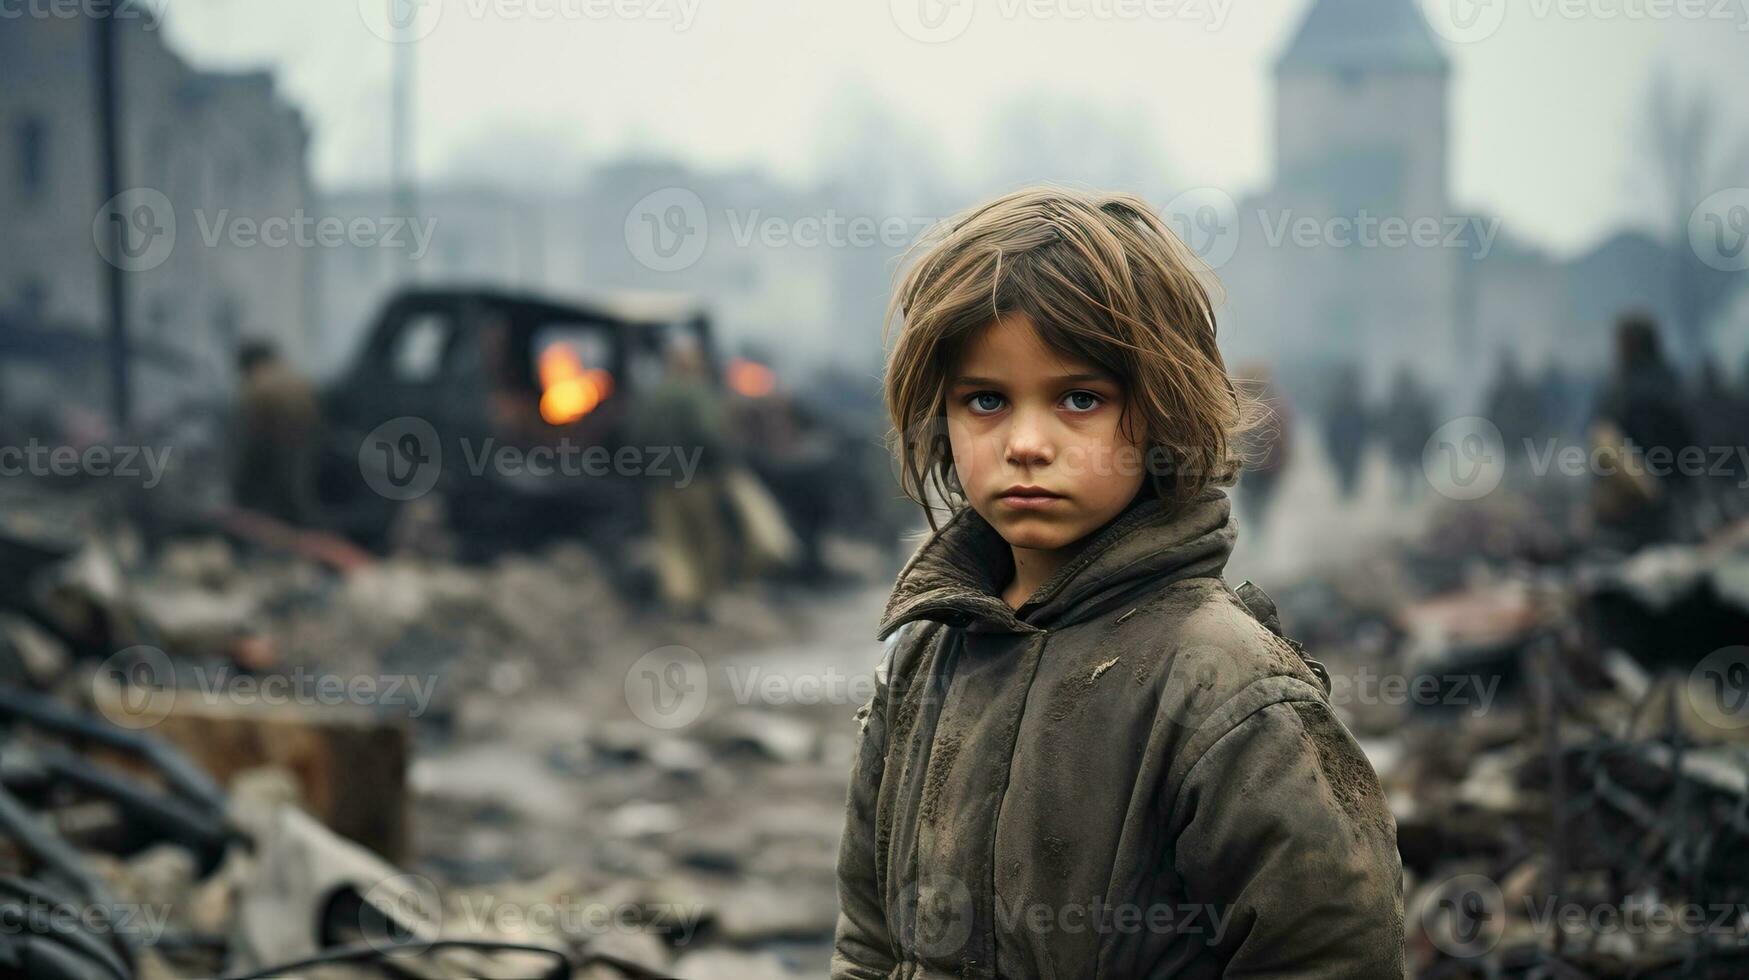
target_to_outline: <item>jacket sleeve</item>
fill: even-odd
[[[1176,862],[1188,896],[1212,934],[1204,937],[1226,961],[1226,977],[1399,978],[1404,976],[1402,875],[1394,822],[1371,764],[1325,702],[1310,696],[1267,702],[1219,736],[1191,766],[1169,811],[1176,830]]]
[[[844,828],[837,861],[837,881],[840,906],[831,965],[832,980],[877,980],[888,977],[897,964],[894,946],[888,927],[876,861],[876,807],[885,764],[888,691],[887,678],[902,630],[888,643],[886,655],[876,674],[875,694],[856,714],[859,725]]]

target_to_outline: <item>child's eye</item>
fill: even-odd
[[[1079,390],[1071,392],[1064,396],[1063,404],[1075,412],[1088,412],[1097,408],[1104,400],[1101,396],[1094,392],[1083,390]]]
[[[1002,406],[1002,396],[992,392],[978,392],[966,397],[966,404],[976,414],[988,414],[999,410]]]

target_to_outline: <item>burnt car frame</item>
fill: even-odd
[[[632,296],[610,300],[562,301],[498,290],[449,288],[406,290],[387,301],[350,366],[323,393],[323,413],[328,431],[319,492],[329,524],[370,546],[382,547],[414,500],[442,500],[444,520],[468,553],[477,556],[537,545],[554,537],[579,536],[609,546],[620,544],[641,525],[641,480],[661,474],[634,472],[646,462],[621,456],[626,417],[637,394],[662,375],[666,348],[683,337],[696,344],[706,363],[708,383],[720,385],[709,317],[682,297]]]

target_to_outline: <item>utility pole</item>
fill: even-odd
[[[391,102],[391,174],[393,205],[401,217],[411,220],[416,207],[412,156],[413,134],[412,104],[414,83],[413,51],[418,5],[402,0],[385,0],[390,6],[390,21],[397,34],[393,55]],[[409,262],[405,278],[412,279],[413,268]],[[396,9],[404,6],[401,16],[395,16]]]
[[[118,115],[118,56],[115,21],[108,9],[94,16],[93,27],[101,179],[102,183],[100,200],[111,201],[122,192],[121,159],[122,150]],[[131,422],[131,389],[128,334],[128,299],[121,260],[127,232],[123,223],[111,221],[109,228],[113,238],[107,257],[102,257],[109,323],[108,328],[111,407],[118,433],[127,432]]]

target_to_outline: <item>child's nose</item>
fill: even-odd
[[[1015,465],[1047,465],[1055,455],[1049,431],[1051,421],[1049,413],[1021,410],[1015,410],[1009,429],[1006,447],[1008,463]]]

